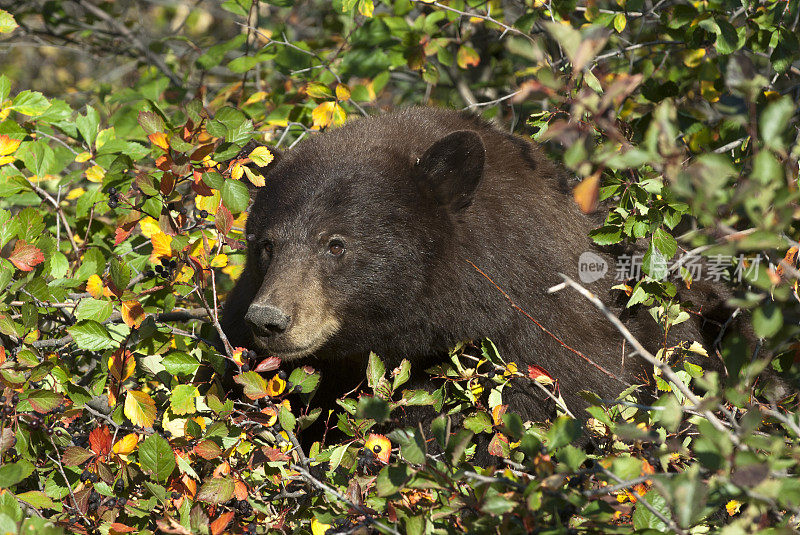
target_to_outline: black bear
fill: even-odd
[[[225,305],[222,325],[232,344],[282,358],[284,362],[309,364],[323,372],[318,402],[334,408],[333,401],[363,380],[368,353],[373,350],[393,367],[407,357],[420,382],[426,381],[425,369],[444,360],[449,349],[461,341],[490,338],[507,361],[515,361],[523,371],[529,363],[541,366],[557,380],[566,403],[576,415],[587,417],[577,392],[588,389],[605,398],[614,398],[630,384],[640,383],[653,369],[634,355],[617,330],[583,297],[571,290],[549,294],[546,290],[562,281],[559,272],[578,279],[579,259],[612,269],[607,276],[585,286],[612,305],[613,258],[593,244],[587,234],[597,224],[580,211],[568,193],[566,171],[548,159],[537,145],[503,132],[468,113],[426,108],[417,108],[357,120],[302,142],[262,170],[267,184],[257,190],[247,223],[247,264]],[[512,390],[508,408],[528,419],[544,419],[552,414],[553,404],[536,388]],[[645,310],[638,314],[618,309],[637,338],[653,353],[665,343],[663,334]],[[671,344],[679,338],[712,341],[717,332],[701,332],[699,316],[673,330]],[[530,318],[514,308],[500,287]],[[721,314],[722,308],[702,311]]]

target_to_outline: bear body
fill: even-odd
[[[566,189],[567,172],[547,158],[537,145],[500,131],[468,113],[426,108],[416,108],[358,120],[304,141],[262,169],[267,184],[257,191],[247,223],[248,257],[244,272],[228,297],[223,314],[223,327],[232,344],[282,358],[287,364],[309,364],[323,373],[316,404],[335,409],[335,400],[361,383],[370,350],[380,355],[390,368],[409,358],[417,387],[429,381],[423,370],[446,359],[448,350],[461,341],[490,338],[505,361],[514,361],[523,372],[530,363],[544,368],[558,383],[567,405],[578,417],[587,417],[578,391],[589,390],[613,400],[627,386],[642,382],[653,369],[632,353],[617,330],[593,305],[571,289],[550,294],[546,290],[562,281],[559,272],[578,280],[579,256],[590,251],[609,265],[609,274],[586,287],[613,305],[614,258],[593,244],[587,234],[597,223],[579,210]],[[504,401],[525,419],[542,420],[553,414],[553,403],[531,385],[512,390]],[[635,335],[653,353],[665,344],[664,334],[645,311],[634,313],[615,308]],[[716,332],[701,334],[699,319],[674,328],[669,344],[680,338],[713,340]]]

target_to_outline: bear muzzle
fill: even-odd
[[[284,333],[289,327],[291,323],[291,316],[283,312],[280,308],[270,305],[254,304],[249,307],[244,319],[248,324],[256,336],[264,338],[272,337]]]

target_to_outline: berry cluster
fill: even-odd
[[[171,279],[178,266],[177,260],[164,257],[165,258],[161,258],[160,263],[155,266],[154,270],[147,269],[143,272],[143,276],[147,279],[157,276],[164,279]]]
[[[109,207],[113,209],[117,207],[119,203],[119,199],[118,192],[115,187],[111,187],[107,190],[108,192],[108,199],[107,203]]]

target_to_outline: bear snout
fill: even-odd
[[[284,333],[288,328],[291,322],[291,317],[285,313],[279,308],[271,305],[255,304],[250,305],[245,316],[245,320],[248,324],[258,336],[269,337],[278,335]]]

